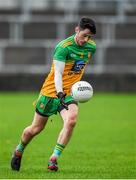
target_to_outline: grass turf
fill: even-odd
[[[17,172],[11,171],[10,166],[11,155],[18,142],[19,142],[22,131],[26,126],[30,124],[33,117],[34,110],[32,106],[32,102],[39,95],[31,93],[0,93],[0,179],[24,179],[34,178],[45,179],[51,179],[55,178],[62,179],[69,178],[83,179],[92,178],[103,179],[101,178],[115,179],[119,178],[126,179],[136,178],[136,135],[135,131],[136,123],[136,95],[132,94],[95,94],[93,98],[87,103],[79,105],[79,111],[78,122],[71,140],[58,162],[59,164],[59,172],[49,172],[47,169],[47,162],[50,155],[51,154],[56,143],[57,136],[62,126],[62,122],[58,115],[51,117],[52,121],[49,121],[44,131],[31,142],[26,149],[23,157],[21,171]]]

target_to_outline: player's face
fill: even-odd
[[[83,45],[91,39],[92,35],[92,34],[89,29],[80,30],[77,26],[75,39],[76,43],[78,43],[81,47]]]

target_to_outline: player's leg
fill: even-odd
[[[74,128],[76,124],[78,112],[78,106],[75,104],[71,104],[68,106],[69,110],[68,111],[64,109],[60,112],[60,114],[62,118],[64,123],[63,128],[60,133],[57,141],[58,143],[63,145],[66,146],[70,139]]]
[[[41,132],[44,128],[46,123],[47,123],[48,117],[46,117],[39,115],[36,111],[34,117],[34,118],[31,125],[25,128],[22,134],[22,135],[21,139],[25,146],[26,145],[31,141],[31,140],[34,136]]]
[[[23,134],[22,132],[21,140],[17,147],[16,148],[12,157],[11,163],[11,167],[14,171],[15,170],[19,171],[21,163],[21,159],[25,148],[28,143],[32,140],[32,138],[43,130],[47,122],[48,118],[48,117],[41,116],[41,115],[36,112],[35,113],[34,118],[32,124],[24,129]]]
[[[61,110],[60,114],[62,118],[64,123],[63,126],[63,127],[59,135],[56,146],[55,147],[53,153],[50,158],[48,165],[48,169],[57,171],[58,170],[57,161],[58,158],[61,154],[63,150],[69,141],[72,135],[73,130],[76,124],[78,112],[78,106],[75,104],[69,104],[68,108],[70,109],[66,110],[66,109]]]

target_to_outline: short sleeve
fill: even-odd
[[[62,61],[65,62],[66,61],[67,53],[68,55],[68,50],[67,49],[60,46],[56,47],[53,57],[54,60]]]
[[[93,46],[92,50],[92,54],[93,56],[96,50],[96,46],[97,45]]]

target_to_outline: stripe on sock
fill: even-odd
[[[60,144],[56,144],[54,151],[52,155],[52,156],[59,157],[60,156],[62,152],[65,147],[65,146]]]

